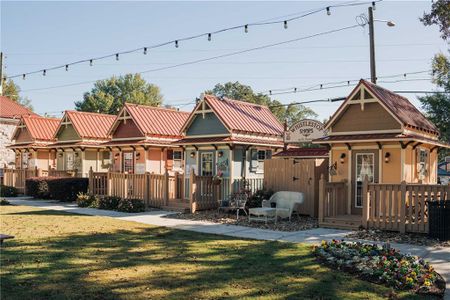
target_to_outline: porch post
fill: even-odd
[[[190,178],[189,182],[190,186],[189,192],[189,199],[190,203],[191,213],[195,213],[196,209],[195,196],[195,190],[196,186],[194,182],[195,181],[195,177],[194,168],[192,168],[190,174]]]
[[[318,219],[319,225],[323,222],[324,212],[325,193],[326,183],[324,176],[324,174],[322,174],[320,175],[319,186],[319,195],[318,214]]]
[[[348,153],[348,178],[347,197],[347,214],[350,215],[351,215],[352,202],[354,199],[352,199],[352,189],[353,185],[352,174],[352,152],[351,148],[349,148]],[[356,180],[355,183],[356,185]]]
[[[405,223],[406,195],[406,181],[403,180],[401,183],[401,187],[400,204],[400,212],[399,229],[400,233],[405,233],[405,229],[406,225]]]
[[[363,205],[362,223],[362,227],[367,228],[367,224],[369,216],[370,209],[370,205],[368,195],[368,185],[369,181],[368,180],[368,176],[366,175],[363,182],[363,191],[362,189]]]

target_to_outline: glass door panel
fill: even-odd
[[[355,207],[362,207],[362,188],[364,179],[367,175],[369,183],[373,183],[375,175],[375,157],[373,153],[357,153],[356,156],[356,162],[355,169],[356,167],[355,178],[356,183],[355,186],[356,189],[355,194]]]

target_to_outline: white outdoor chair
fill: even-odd
[[[278,217],[283,218],[289,218],[289,221],[291,221],[292,214],[295,210],[297,205],[303,204],[304,200],[304,194],[300,192],[282,191],[274,193],[269,200],[263,200],[262,207],[272,207],[271,203],[275,203],[276,212],[275,221],[277,221]]]

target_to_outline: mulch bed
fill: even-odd
[[[388,286],[398,290],[409,290],[421,295],[428,296],[443,297],[446,286],[445,281],[441,275],[437,273],[429,263],[420,257],[400,253],[397,249],[381,246],[383,245],[357,242],[351,242],[335,240],[328,242],[322,241],[321,246],[314,246],[314,253],[318,261],[334,269],[338,269],[356,276],[367,281]]]
[[[429,238],[426,234],[410,233],[402,233],[390,231],[374,230],[367,230],[363,229],[356,232],[351,233],[346,236],[347,239],[359,239],[373,241],[379,241],[391,243],[402,243],[418,245],[422,246],[445,247],[450,247],[450,241],[440,241],[436,239]]]
[[[210,210],[208,211],[200,211],[193,214],[189,213],[184,213],[174,214],[166,216],[168,218],[183,219],[199,221],[207,221],[222,224],[226,224],[243,226],[255,228],[275,230],[278,231],[295,231],[311,229],[318,227],[318,219],[307,216],[301,216],[293,215],[291,221],[278,219],[277,225],[273,221],[269,221],[267,225],[261,221],[253,221],[249,222],[247,216],[241,214],[238,220],[236,220],[236,213],[217,212],[216,210]]]

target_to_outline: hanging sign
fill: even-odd
[[[324,127],[324,124],[318,121],[309,119],[304,119],[294,124],[286,131],[284,135],[284,139],[285,143],[303,143],[310,142],[315,139],[321,138],[327,135],[327,133]]]

